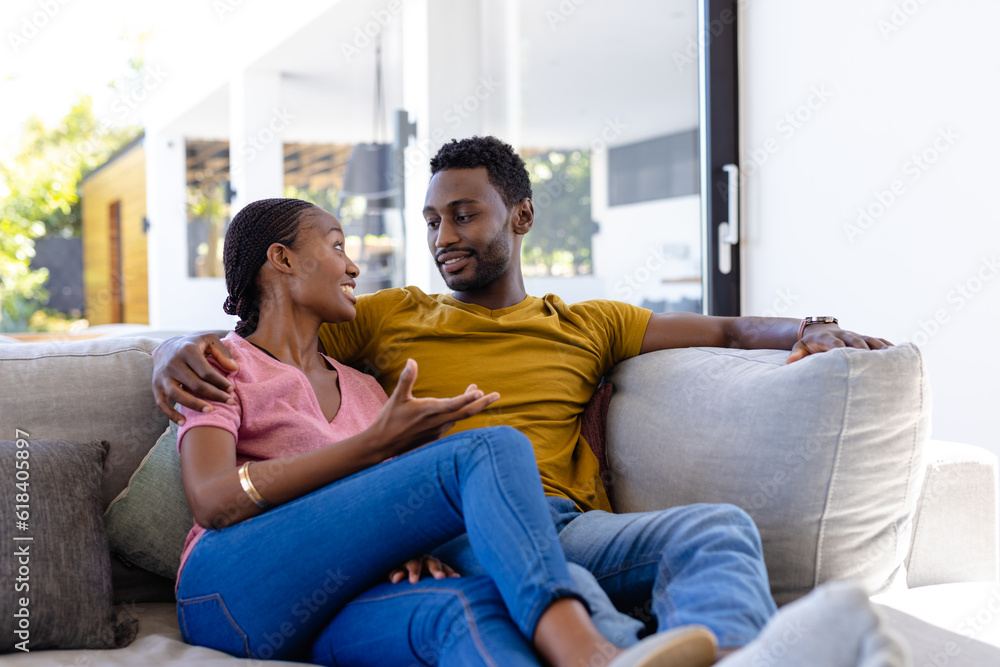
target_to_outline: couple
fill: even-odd
[[[698,665],[718,664],[902,665],[902,648],[884,629],[859,588],[832,584],[775,614],[756,530],[748,516],[736,507],[699,505],[633,515],[611,515],[594,456],[580,434],[581,411],[602,377],[614,364],[646,351],[696,345],[792,349],[790,361],[834,347],[883,348],[888,342],[843,331],[833,323],[804,326],[793,320],[660,315],[616,302],[594,301],[568,306],[556,297],[527,297],[518,264],[521,238],[534,224],[530,184],[524,164],[509,146],[490,136],[448,143],[434,158],[425,207],[429,247],[452,294],[428,296],[415,288],[384,290],[356,301],[351,291],[358,269],[343,252],[343,232],[332,215],[298,200],[266,200],[249,205],[234,218],[226,237],[227,310],[242,320],[223,345],[212,335],[169,341],[157,350],[153,387],[162,410],[183,423],[179,447],[186,489],[197,523],[186,544],[177,588],[179,621],[186,640],[243,656],[297,658],[338,665]],[[642,608],[650,598],[657,632],[622,652],[605,639],[587,614],[608,606],[607,596],[584,593],[566,560],[590,570],[618,608]],[[445,564],[426,554],[462,535]],[[781,638],[794,626],[824,629],[791,643]],[[502,391],[484,395],[468,378]]]

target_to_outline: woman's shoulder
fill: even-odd
[[[253,359],[252,351],[253,347],[248,341],[238,334],[234,332],[230,332],[221,340],[224,345],[233,359],[242,368],[245,361]]]
[[[222,368],[209,356],[209,360],[213,365],[219,371],[238,387],[245,384],[251,384],[273,376],[288,368],[283,363],[277,362],[260,350],[247,340],[235,332],[231,332],[221,340],[238,367],[238,371],[229,371]]]

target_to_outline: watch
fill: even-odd
[[[832,316],[811,316],[803,318],[799,326],[797,340],[801,340],[803,336],[806,327],[811,324],[816,324],[820,323],[825,324],[838,324],[837,318]]]

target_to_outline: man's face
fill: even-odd
[[[462,292],[474,291],[489,286],[504,276],[510,267],[514,245],[509,213],[499,193],[489,181],[486,167],[471,169],[452,169],[441,171],[433,176],[428,187],[423,214],[427,223],[428,245],[446,285],[453,291]]]

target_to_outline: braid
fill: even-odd
[[[255,331],[259,323],[261,296],[258,280],[260,269],[267,260],[267,250],[273,243],[280,243],[290,247],[294,246],[299,228],[299,219],[302,211],[315,207],[311,203],[296,199],[271,198],[252,202],[239,211],[230,224],[226,233],[223,256],[226,283],[228,294],[223,307],[227,314],[240,316],[240,320],[235,329],[237,334],[246,337]]]

